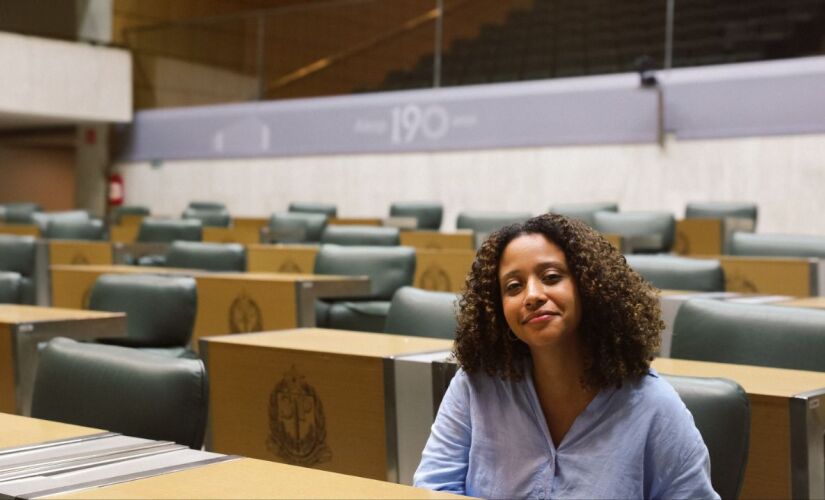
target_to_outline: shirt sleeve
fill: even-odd
[[[709,454],[703,442],[699,441],[689,452],[679,467],[674,469],[674,473],[662,487],[656,497],[666,499],[720,499],[719,494],[714,491],[711,483]]]
[[[451,382],[442,401],[429,438],[422,454],[422,459],[414,476],[414,486],[464,495],[468,467],[471,436],[470,397],[468,378],[460,369]]]

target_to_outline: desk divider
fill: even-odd
[[[725,290],[735,292],[786,295],[801,297],[817,296],[820,288],[818,281],[820,271],[817,259],[765,257],[752,257],[723,255],[716,258],[720,260],[725,276]]]
[[[315,260],[319,249],[319,245],[287,245],[283,244],[277,245],[270,245],[256,244],[247,246],[247,268],[249,272],[271,272],[312,274],[314,270]]]

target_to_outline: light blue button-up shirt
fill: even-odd
[[[577,418],[557,449],[552,441],[530,374],[519,383],[481,374],[469,375],[459,369],[444,397],[414,480],[416,486],[486,498],[719,498],[711,487],[708,451],[688,411],[672,387],[653,371],[638,382],[626,383],[619,389],[602,389]]]

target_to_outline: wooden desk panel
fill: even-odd
[[[316,245],[257,245],[247,245],[247,271],[254,272],[296,273],[309,274],[314,272],[315,260],[320,247]]]
[[[241,225],[243,226],[223,227],[203,227],[202,237],[202,241],[206,242],[223,243],[238,243],[246,245],[251,244],[256,244],[260,242],[260,228],[250,225]]]
[[[0,324],[0,413],[17,413],[16,390],[15,385],[16,377],[15,370],[14,339],[11,333],[11,329],[9,325]],[[0,437],[4,434],[0,432]]]
[[[114,243],[131,243],[136,242],[140,227],[140,224],[125,224],[121,223],[120,225],[114,225],[109,228],[110,241]]]
[[[376,479],[394,479],[395,420],[387,405],[393,408],[392,387],[385,387],[387,370],[391,370],[391,356],[449,349],[451,341],[322,329],[300,329],[275,332],[207,338],[201,342],[210,378],[210,404],[211,420],[207,448],[221,453],[240,454],[252,457]],[[305,418],[297,422],[292,416],[301,408]]]
[[[436,250],[465,250],[474,251],[474,245],[473,232],[468,230],[451,233],[445,233],[437,231],[415,230],[417,231],[401,231],[400,238],[401,245],[413,247],[417,249]]]
[[[21,236],[31,236],[40,237],[40,227],[34,224],[0,224],[0,234],[7,234]]]
[[[146,499],[176,500],[197,498],[209,500],[238,499],[309,499],[332,498],[387,499],[435,499],[464,498],[455,495],[379,481],[247,458],[235,460],[100,488],[91,489],[50,497],[57,499],[109,499],[113,500]]]
[[[748,461],[741,498],[789,498],[791,490],[790,473],[790,399],[796,394],[825,387],[825,373],[672,359],[658,358],[652,363],[655,369],[664,374],[707,377],[724,377],[738,382],[748,394],[751,405],[751,424]]]
[[[722,219],[692,218],[677,220],[675,230],[674,253],[687,256],[710,255],[722,255],[724,248],[724,231]]]
[[[416,272],[414,280],[414,286],[427,290],[455,292],[460,292],[463,288],[466,276],[470,270],[476,253],[471,250],[436,250],[416,249]]]
[[[71,241],[53,240],[49,242],[49,265],[113,265],[113,255],[112,244],[109,242],[85,241]]]
[[[718,256],[725,275],[725,291],[765,294],[788,295],[799,297],[815,296],[817,292],[814,288],[816,268],[814,261],[807,259],[729,256]]]
[[[379,218],[354,218],[332,217],[328,219],[328,225],[352,225],[375,226],[383,226],[383,219]]]
[[[61,423],[4,413],[0,413],[0,449],[16,447],[46,442],[73,438],[101,433],[103,430]]]

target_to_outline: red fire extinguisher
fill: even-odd
[[[124,200],[124,182],[122,176],[119,174],[112,174],[109,176],[108,193],[108,202],[110,206],[119,206],[123,204]]]

